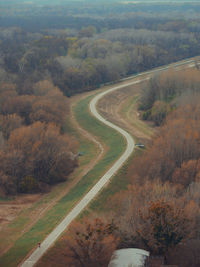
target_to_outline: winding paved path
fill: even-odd
[[[117,86],[114,86],[107,90],[97,95],[91,100],[90,105],[90,110],[93,115],[99,120],[103,123],[119,132],[119,133],[123,135],[126,140],[127,144],[126,150],[122,155],[113,165],[81,200],[68,214],[63,220],[44,240],[41,244],[40,248],[38,248],[19,266],[24,267],[30,267],[34,266],[37,262],[43,255],[54,243],[57,239],[66,229],[70,224],[84,209],[97,195],[108,182],[111,178],[122,166],[132,153],[135,145],[132,136],[124,130],[103,118],[98,112],[96,108],[96,104],[102,97],[111,92],[131,85],[137,84],[149,79],[146,75],[152,74],[156,72],[167,70],[169,66],[165,67],[154,70],[140,74],[134,77],[138,79],[141,75],[145,75],[145,77],[138,80],[131,81]],[[186,66],[189,68],[195,66],[192,64],[193,60],[187,60],[180,63],[170,65],[175,68],[187,64],[191,65]],[[130,78],[126,78],[125,81]]]

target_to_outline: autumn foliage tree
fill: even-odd
[[[0,129],[2,129],[3,135],[5,139],[8,139],[10,135],[11,132],[16,129],[21,127],[23,124],[23,120],[19,115],[15,114],[9,114],[11,115],[1,116],[0,114]]]
[[[63,96],[63,94],[58,88],[54,87],[53,88],[53,89],[47,91],[45,95],[38,96],[32,106],[32,109],[29,115],[31,123],[36,122],[34,121],[39,121],[47,123],[53,123],[60,127],[64,127],[66,122],[67,117],[69,114],[69,109],[68,102],[67,98]],[[40,93],[44,94],[43,87],[40,89]]]
[[[142,183],[145,179],[159,179],[163,181],[171,181],[175,182],[176,178],[174,172],[178,173],[178,169],[186,165],[187,162],[191,160],[198,160],[200,156],[200,137],[199,118],[198,111],[196,112],[197,107],[199,107],[199,104],[197,104],[196,109],[186,108],[180,107],[169,116],[164,126],[162,127],[152,143],[151,148],[143,154],[143,159],[137,158],[137,164],[130,165],[129,172],[131,179],[136,179]],[[183,181],[184,177],[182,175],[182,183],[179,177],[179,182],[183,184],[187,184],[193,181],[193,176],[190,177],[190,181]]]
[[[190,160],[182,163],[180,168],[176,168],[173,174],[172,179],[175,183],[183,185],[185,188],[189,186],[192,182],[200,182],[200,162],[198,158],[197,160],[193,159],[195,160]]]
[[[171,248],[175,247],[181,242],[188,238],[191,233],[190,222],[185,213],[184,210],[178,208],[169,203],[162,201],[158,201],[152,203],[140,212],[140,220],[141,218],[140,226],[137,231],[138,234],[144,243],[147,248],[155,254],[159,254],[163,255]]]
[[[0,83],[0,135],[1,139],[0,154],[0,167],[1,171],[0,178],[0,184],[1,190],[4,194],[29,193],[41,191],[45,191],[48,186],[66,180],[68,176],[74,169],[77,165],[76,150],[76,143],[73,138],[69,137],[67,134],[63,134],[69,112],[69,104],[67,99],[60,90],[47,80],[43,80],[31,85],[31,89],[27,90],[27,94],[23,94],[23,90],[19,89],[14,83]]]
[[[200,85],[199,70],[195,69],[187,69],[183,71],[178,72],[171,69],[166,72],[161,73],[163,74],[153,76],[142,88],[141,92],[140,103],[139,107],[142,112],[142,118],[145,120],[150,120],[154,122],[156,126],[161,125],[165,119],[168,113],[174,110],[179,104],[181,96],[186,95],[188,99],[193,95],[200,92]]]
[[[156,181],[147,181],[141,185],[137,183],[133,185],[129,185],[127,190],[116,193],[112,198],[107,205],[108,207],[108,212],[110,217],[114,216],[114,217],[119,229],[120,241],[120,247],[124,248],[129,247],[144,247],[144,245],[141,241],[141,239],[138,235],[137,231],[141,226],[141,220],[140,216],[141,212],[145,211],[151,202],[156,203],[162,200],[162,201],[168,203],[172,203],[176,207],[184,207],[180,204],[183,200],[181,194],[182,191],[180,186],[171,185],[170,183],[163,183],[157,179]],[[193,215],[190,216],[193,218]]]
[[[98,218],[97,218],[92,221],[93,222],[85,220],[81,223],[76,223],[71,227],[69,235],[66,242],[67,246],[67,265],[75,267],[92,267],[96,266],[97,267],[108,266],[111,257],[113,252],[118,244],[118,240],[116,236],[115,237],[116,225],[112,222],[108,223]]]
[[[13,131],[12,132],[8,140],[8,144],[4,151],[1,152],[1,164],[0,162],[1,169],[7,179],[4,178],[4,188],[6,193],[11,193],[11,189],[8,188],[7,184],[12,183],[13,192],[29,192],[42,190],[42,184],[51,185],[66,180],[69,174],[77,165],[77,160],[74,152],[76,145],[67,135],[61,135],[59,128],[52,124],[46,124],[39,122],[32,124],[34,125],[21,127]],[[28,185],[28,181],[32,184],[32,188]]]

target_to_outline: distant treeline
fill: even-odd
[[[121,28],[140,28],[157,29],[159,24],[165,24],[166,22],[179,20],[183,21],[189,18],[195,23],[199,23],[200,4],[185,3],[180,5],[180,4],[137,4],[110,3],[110,1],[106,3],[96,2],[88,3],[72,1],[67,1],[67,5],[54,5],[44,6],[32,4],[16,5],[16,2],[11,5],[0,6],[1,15],[0,18],[0,25],[3,27],[9,27],[13,26],[20,27],[30,31],[38,31],[45,28],[73,28],[80,29],[93,24],[99,32],[102,28],[112,29]]]
[[[85,91],[94,89],[105,83],[118,80],[122,77],[185,58],[188,58],[199,54],[200,48],[200,35],[197,30],[199,26],[196,24],[192,26],[184,21],[168,21],[164,24],[158,24],[157,30],[143,29],[119,28],[110,30],[102,28],[100,32],[93,26],[84,27],[79,30],[73,28],[67,29],[48,29],[36,32],[30,32],[17,27],[1,28],[0,35],[0,77],[2,81],[13,81],[21,91],[23,86],[27,94],[31,92],[32,84],[41,80],[50,80],[63,91],[66,96],[68,96]],[[190,31],[193,27],[194,31]]]

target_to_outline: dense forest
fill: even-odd
[[[71,3],[65,6],[56,6],[18,5],[16,9],[8,5],[1,7],[2,14],[0,18],[1,22],[0,41],[0,79],[13,81],[21,91],[22,83],[26,88],[25,92],[31,94],[31,85],[41,80],[50,80],[63,91],[66,96],[93,89],[105,83],[117,80],[122,77],[185,58],[191,57],[199,54],[200,24],[198,13],[200,5],[187,4],[178,6],[170,5],[137,5],[112,3],[102,4],[92,3],[94,4],[83,4]],[[190,10],[184,16],[186,9]]]
[[[0,196],[40,192],[46,192],[50,186],[67,180],[69,175],[78,165],[78,141],[66,131],[70,115],[69,98],[73,95],[98,88],[104,84],[115,82],[125,77],[169,63],[199,55],[200,47],[200,3],[168,4],[164,3],[150,4],[145,3],[133,4],[128,2],[68,1],[61,1],[62,5],[52,5],[51,1],[22,2],[11,0],[0,4],[0,158]],[[113,251],[117,248],[137,247],[146,249],[154,255],[164,255],[167,264],[177,264],[182,267],[200,267],[199,251],[200,245],[199,234],[200,214],[200,103],[200,72],[198,63],[195,69],[182,72],[168,71],[152,78],[142,87],[138,112],[143,120],[152,121],[157,129],[157,133],[148,148],[131,162],[126,177],[130,183],[127,189],[116,194],[109,201],[104,216],[112,219],[99,218],[74,224],[66,239],[67,263],[71,266],[107,266]]]
[[[186,4],[182,6],[166,5],[137,5],[113,3],[75,3],[71,2],[63,6],[40,6],[32,4],[1,5],[0,52],[0,109],[1,149],[0,153],[1,175],[1,190],[3,194],[14,194],[18,192],[33,192],[42,190],[47,185],[65,180],[67,176],[77,165],[76,152],[76,142],[64,132],[67,117],[69,116],[68,97],[74,94],[94,89],[105,83],[116,81],[123,77],[178,60],[198,55],[200,48],[200,19],[198,15],[199,5]],[[157,90],[155,77],[151,82],[150,90],[143,98],[141,105],[144,119],[154,119],[156,126],[160,124],[168,111],[173,108],[171,104],[162,103],[160,97],[151,95],[153,90]],[[159,92],[169,98],[173,93]],[[184,18],[182,16],[189,6],[190,10]],[[62,163],[68,158],[68,166]],[[160,14],[155,16],[159,10]]]

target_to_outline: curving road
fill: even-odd
[[[93,115],[99,120],[106,125],[114,129],[124,136],[126,140],[127,144],[125,152],[122,155],[114,164],[100,179],[86,195],[82,199],[68,214],[63,220],[45,239],[41,244],[40,248],[38,248],[19,266],[26,267],[30,267],[34,266],[37,262],[43,255],[54,243],[57,239],[66,229],[70,224],[85,208],[97,195],[108,182],[111,178],[122,166],[132,153],[135,145],[132,136],[124,130],[103,118],[98,112],[96,108],[97,102],[103,97],[107,94],[119,89],[132,85],[137,84],[149,79],[151,77],[146,77],[146,75],[166,70],[170,67],[166,66],[165,67],[154,70],[136,75],[135,78],[140,77],[144,74],[144,78],[139,80],[131,81],[127,83],[112,87],[105,91],[100,93],[93,98],[90,103],[90,110]],[[194,64],[191,64],[194,60],[186,60],[179,63],[172,64],[169,66],[177,68],[187,64],[186,68],[190,68],[194,66]],[[133,79],[133,77],[122,79],[124,80]]]

